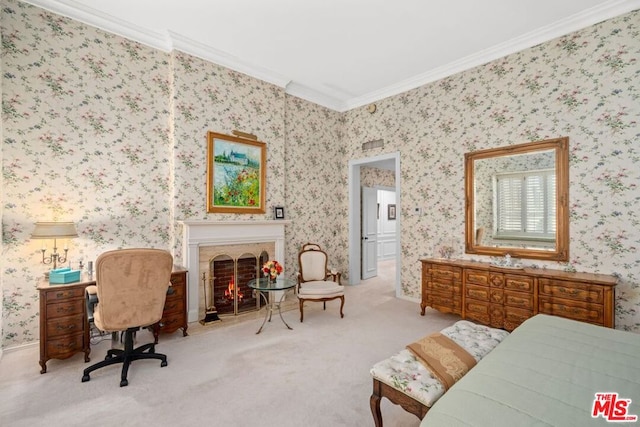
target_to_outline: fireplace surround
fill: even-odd
[[[199,321],[203,314],[202,309],[206,304],[201,291],[202,285],[202,273],[209,275],[209,262],[211,258],[211,251],[225,253],[226,249],[220,247],[225,246],[248,245],[256,250],[264,246],[268,248],[269,258],[277,260],[282,263],[286,273],[285,256],[285,226],[292,222],[287,220],[225,221],[192,220],[194,221],[177,221],[182,227],[183,243],[183,261],[188,270],[187,298],[188,312],[188,322]],[[208,255],[202,256],[203,251]]]

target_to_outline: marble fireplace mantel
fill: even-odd
[[[185,266],[188,270],[188,288],[187,293],[188,315],[188,322],[194,322],[198,320],[200,275],[199,266],[199,246],[213,246],[247,244],[266,242],[275,242],[275,258],[284,265],[285,257],[285,226],[292,223],[288,220],[224,221],[196,220],[190,221],[177,221],[183,228],[183,252]]]

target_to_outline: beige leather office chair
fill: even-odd
[[[323,302],[323,306],[326,311],[326,302],[330,300],[337,299],[341,299],[340,312],[341,319],[344,317],[343,311],[344,301],[344,288],[340,283],[340,273],[327,269],[327,254],[321,250],[319,245],[312,243],[308,243],[304,245],[299,253],[299,270],[298,277],[297,294],[299,301],[300,317],[300,321],[303,322],[304,310],[304,303],[308,301]]]
[[[155,343],[145,344],[137,348],[133,348],[134,335],[140,328],[156,324],[161,320],[172,270],[173,258],[169,252],[157,249],[125,249],[106,252],[99,256],[96,262],[96,289],[98,302],[93,311],[93,322],[99,330],[107,332],[125,331],[124,349],[109,349],[105,360],[95,364],[84,370],[82,382],[90,381],[90,373],[97,369],[114,364],[123,363],[120,386],[128,386],[127,373],[132,361],[142,359],[157,359],[161,361],[161,367],[167,366],[167,355],[155,353]],[[88,293],[94,291],[88,288]]]

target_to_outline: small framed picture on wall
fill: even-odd
[[[388,207],[388,220],[396,220],[396,205],[394,204],[389,204]]]
[[[274,206],[274,218],[277,219],[284,219],[285,217],[284,207],[280,206],[276,206],[275,208]]]

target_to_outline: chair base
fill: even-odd
[[[323,309],[326,310],[326,302],[335,299],[341,299],[340,310],[340,317],[343,318],[344,316],[343,312],[344,302],[344,295],[341,296],[325,298],[315,299],[317,298],[311,299],[305,299],[299,296],[298,295],[299,301],[300,317],[300,321],[302,324],[304,315],[303,312],[303,306],[305,301],[318,302],[323,302]]]
[[[125,331],[125,346],[124,350],[120,349],[112,349],[108,350],[105,360],[97,363],[85,369],[83,373],[82,382],[86,382],[90,380],[90,373],[105,366],[121,363],[123,364],[121,375],[120,387],[127,386],[128,384],[127,376],[130,364],[135,360],[148,359],[156,359],[161,361],[161,367],[167,366],[167,356],[163,354],[155,353],[155,343],[146,344],[134,349],[133,346],[134,334],[141,328],[137,327],[135,328],[130,328]]]

